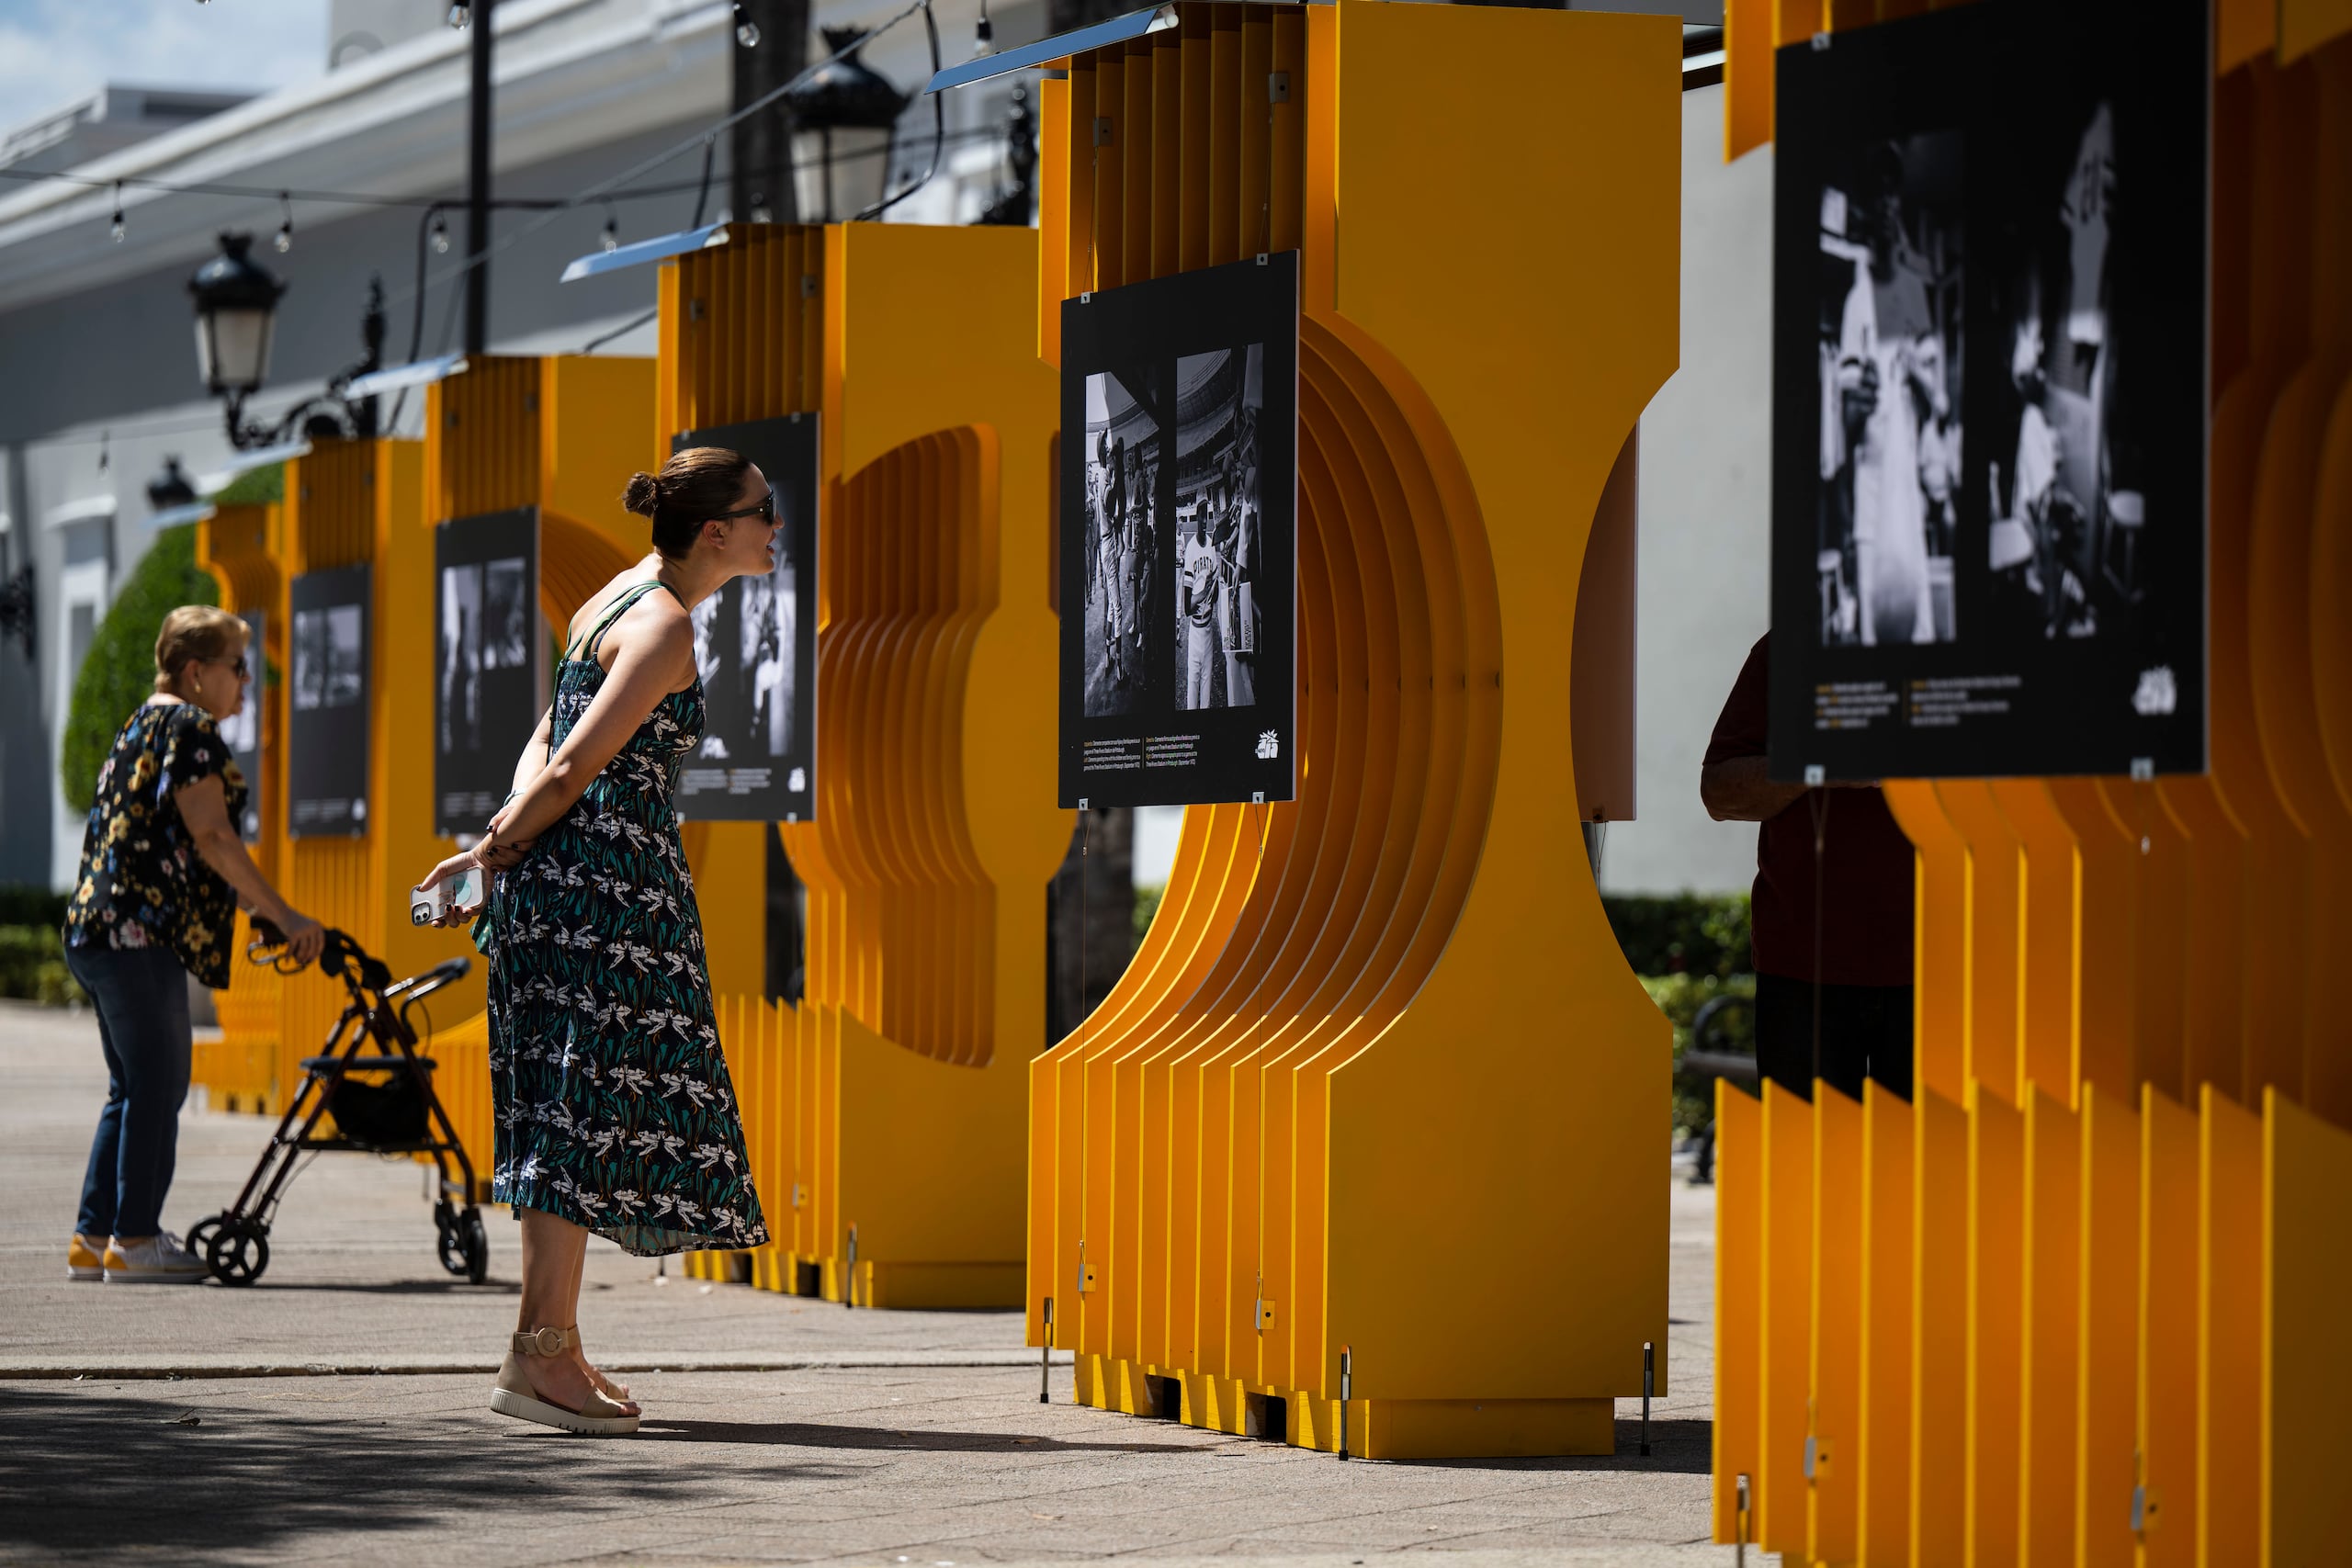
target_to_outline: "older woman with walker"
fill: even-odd
[[[187,976],[215,990],[227,987],[235,910],[241,904],[277,926],[297,960],[316,958],[324,939],[322,926],[288,907],[251,859],[234,825],[243,816],[248,790],[217,725],[242,710],[247,672],[247,627],[238,617],[210,606],[181,606],[165,616],[155,645],[155,692],[125,720],[98,774],[77,880],[63,927],[65,964],[93,1001],[108,1076],[108,1095],[92,1143],[76,1226],[68,1247],[68,1279],[113,1284],[200,1282],[208,1268],[160,1223],[174,1175],[178,1116],[190,1078],[192,1041]]]

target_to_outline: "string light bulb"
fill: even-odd
[[[453,29],[462,29],[469,27],[472,20],[472,7],[469,0],[456,0],[450,6],[447,16],[447,25]]]
[[[608,208],[607,220],[602,231],[600,243],[603,251],[607,254],[616,251],[619,246],[616,214]]]
[[[290,196],[281,191],[281,202],[283,209],[282,220],[274,240],[275,249],[281,254],[290,252],[293,243],[293,225],[290,204]]]
[[[121,186],[118,181],[115,186],[115,197],[110,227],[110,239],[117,243],[122,243],[126,237],[127,227],[122,209]]]
[[[758,48],[763,34],[757,24],[745,15],[745,6],[738,1],[732,7],[735,19],[735,37],[740,46],[747,50]]]
[[[447,254],[450,248],[450,240],[446,215],[436,215],[431,227],[430,242],[435,254]]]
[[[984,0],[980,15],[976,27],[976,39],[973,52],[975,57],[986,56],[993,52],[993,32],[992,22],[988,13]]]

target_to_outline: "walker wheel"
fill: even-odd
[[[479,1285],[487,1281],[488,1248],[486,1233],[479,1210],[469,1205],[464,1212],[460,1221],[466,1277],[470,1283]]]
[[[229,1215],[224,1213],[206,1217],[188,1231],[184,1240],[185,1248],[190,1255],[201,1258],[209,1258],[209,1249],[213,1236]]]
[[[256,1221],[226,1212],[209,1224],[218,1226],[207,1238],[205,1258],[213,1276],[226,1286],[246,1286],[252,1284],[267,1268],[270,1254],[266,1227]]]
[[[453,1205],[445,1200],[436,1204],[435,1213],[437,1253],[441,1265],[449,1275],[463,1277],[468,1273],[468,1263],[465,1253],[462,1224]]]

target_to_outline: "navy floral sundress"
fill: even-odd
[[[494,877],[476,939],[488,962],[488,1018],[495,1122],[493,1200],[568,1218],[639,1256],[758,1246],[768,1239],[716,1024],[694,887],[677,830],[673,795],[680,770],[704,734],[704,695],[700,682],[665,696],[564,817],[541,835],[524,862]],[[552,708],[551,750],[560,746],[606,679],[595,652],[609,626],[658,582],[626,590],[560,666]]]

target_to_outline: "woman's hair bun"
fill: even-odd
[[[660,482],[654,475],[643,471],[632,475],[626,487],[622,505],[630,513],[650,518],[654,515],[662,499]]]

